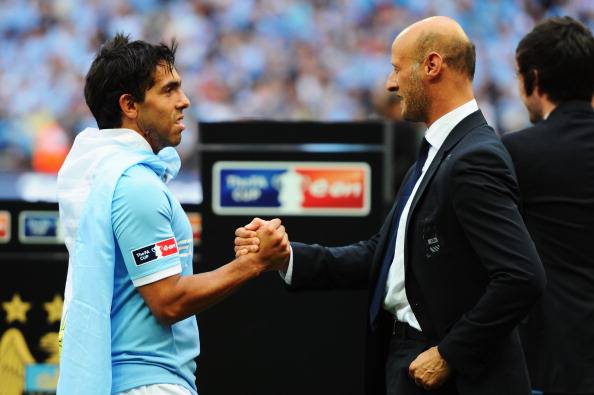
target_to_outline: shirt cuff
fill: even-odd
[[[138,287],[152,283],[171,276],[181,273],[181,264],[178,264],[169,268],[132,280],[134,286]]]
[[[291,246],[290,248],[290,257],[288,266],[286,271],[279,271],[279,274],[286,284],[291,285],[292,278],[293,264],[293,252]]]

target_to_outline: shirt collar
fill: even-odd
[[[425,133],[425,137],[431,146],[437,150],[439,149],[449,134],[459,122],[460,122],[469,115],[478,110],[478,105],[475,99],[473,99],[460,106],[448,113],[444,115],[434,122]]]
[[[100,134],[106,138],[115,140],[124,145],[126,145],[136,149],[153,152],[151,147],[144,137],[143,137],[137,132],[131,129],[123,128],[115,128],[111,129],[101,129]]]
[[[155,155],[149,143],[140,134],[133,130],[125,128],[116,128],[112,129],[101,129],[100,133],[102,137],[114,140],[121,144],[131,148],[153,154],[157,160],[151,162],[153,169],[165,183],[176,177],[181,167],[181,161],[179,156],[173,147],[166,147],[161,150]]]

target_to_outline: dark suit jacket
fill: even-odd
[[[436,345],[455,372],[453,377],[461,394],[478,395],[529,394],[529,382],[516,326],[529,310],[544,286],[544,273],[535,249],[518,210],[518,190],[511,159],[495,133],[487,124],[481,112],[477,111],[460,122],[448,136],[427,171],[414,197],[409,213],[405,246],[405,285],[408,299],[425,335]],[[292,244],[294,260],[292,283],[293,288],[368,288],[373,291],[388,240],[394,207],[379,232],[369,240],[344,247],[329,248],[317,245]],[[379,330],[368,329],[366,372],[367,394],[383,394],[388,335]],[[438,239],[439,249],[429,249],[428,239]]]
[[[530,128],[503,136],[503,140],[513,159],[520,187],[524,219],[538,250],[547,274],[548,282],[543,297],[531,314],[529,321],[520,328],[529,370],[534,388],[552,392],[583,393],[594,393],[594,252],[591,248],[594,244],[594,113],[590,102],[562,102],[547,119]]]

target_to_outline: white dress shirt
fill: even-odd
[[[407,298],[405,287],[404,252],[404,243],[406,235],[406,225],[412,200],[430,165],[444,141],[456,125],[470,114],[478,110],[478,105],[474,99],[444,115],[433,123],[425,133],[425,138],[430,145],[427,158],[423,167],[421,175],[417,181],[410,196],[405,205],[399,221],[395,246],[394,258],[388,274],[386,289],[386,293],[383,304],[383,308],[396,317],[398,321],[405,322],[416,329],[421,330],[420,326],[412,310]]]
[[[383,308],[399,320],[407,323],[416,329],[421,330],[420,326],[411,308],[406,295],[405,287],[404,254],[404,242],[406,234],[405,228],[411,203],[422,180],[427,170],[444,141],[457,124],[472,113],[478,110],[476,99],[472,100],[444,115],[433,123],[425,133],[425,138],[430,145],[427,158],[423,167],[421,175],[417,181],[400,217],[397,233],[394,258],[388,274]],[[287,284],[291,284],[293,265],[293,255],[291,250],[289,265],[286,273],[280,273]]]

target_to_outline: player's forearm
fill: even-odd
[[[190,276],[178,277],[163,305],[160,315],[160,320],[165,323],[172,324],[200,312],[224,299],[246,282],[260,274],[262,269],[253,263],[250,257],[242,256],[215,270]]]

